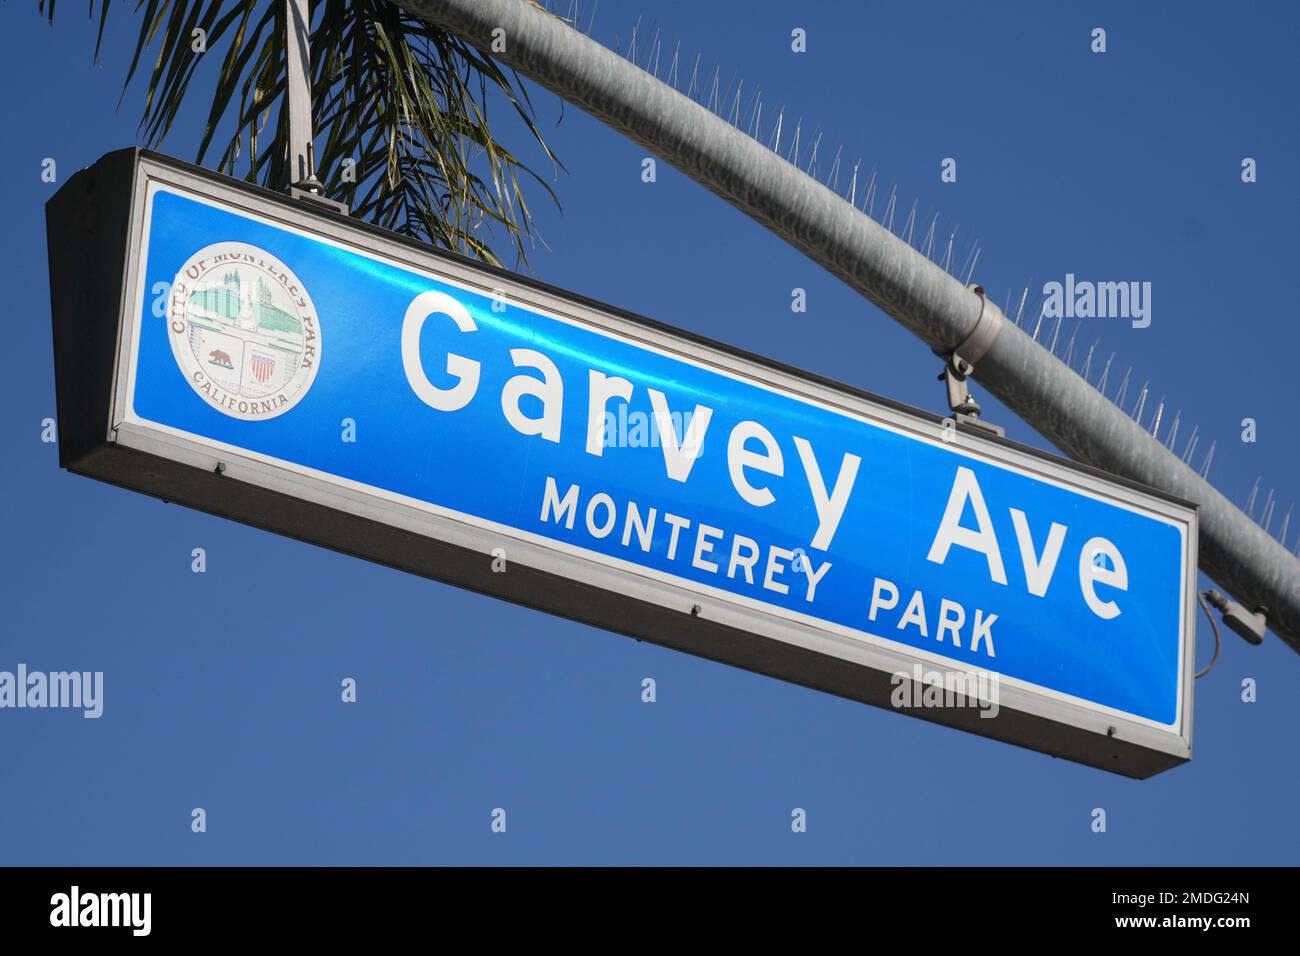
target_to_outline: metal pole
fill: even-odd
[[[310,17],[309,0],[285,0],[286,52],[286,107],[288,111],[290,178],[290,184],[310,189],[314,179],[314,163],[309,38]]]
[[[979,322],[983,299],[846,201],[721,118],[527,0],[393,0],[426,21],[462,37],[646,147],[777,234],[850,285],[941,354],[949,355],[969,338]],[[1073,458],[1190,500],[1200,505],[1200,563],[1205,572],[1249,607],[1266,606],[1269,627],[1300,652],[1300,561],[1095,389],[1013,324],[1005,323],[972,376],[1048,440]]]

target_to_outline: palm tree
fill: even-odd
[[[521,136],[534,142],[555,171],[562,168],[536,127],[534,109],[520,81],[470,45],[383,0],[317,0],[312,4],[311,65],[317,175],[331,197],[348,203],[353,215],[445,248],[500,265],[487,240],[493,229],[504,230],[521,263],[537,234],[521,183],[530,182],[556,201],[547,182],[496,138],[488,119],[489,102],[506,103],[520,121]],[[219,149],[216,168],[276,190],[288,189],[291,174],[287,148],[288,110],[277,109],[285,94],[285,2],[278,0],[136,0],[139,33],[124,83],[123,96],[146,55],[153,57],[141,127],[144,145],[160,147],[180,112],[205,57],[224,49],[196,159],[201,164]],[[98,19],[97,60],[102,49],[111,0],[89,0],[90,16]],[[56,0],[39,0],[39,9],[53,24]],[[278,117],[269,137],[265,128],[271,115]]]

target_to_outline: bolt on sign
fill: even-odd
[[[750,354],[143,150],[113,152],[69,181],[47,206],[62,465],[72,471],[398,568],[733,665],[1139,778],[1190,759],[1196,518],[1193,506],[1136,484]],[[969,675],[983,707],[958,706],[958,676]]]

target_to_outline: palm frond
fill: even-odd
[[[347,202],[356,216],[444,248],[500,264],[490,239],[502,232],[523,264],[538,234],[524,191],[538,188],[559,206],[551,185],[498,138],[488,117],[491,103],[505,104],[514,113],[514,126],[556,174],[562,166],[540,134],[528,94],[517,77],[461,39],[429,25],[384,0],[321,0],[312,4],[311,55],[317,174],[331,196]],[[290,186],[287,111],[283,110],[286,61],[283,0],[137,0],[138,32],[122,95],[151,55],[141,129],[144,145],[161,147],[184,108],[202,98],[205,57],[221,56],[206,107],[207,116],[195,159],[200,164],[213,155],[216,169],[280,191]],[[95,56],[100,57],[111,0],[89,0],[90,16],[99,20]],[[191,48],[194,31],[203,30],[207,52],[200,55]],[[38,0],[40,9],[53,23],[55,0]],[[266,124],[273,121],[272,148],[266,148]]]

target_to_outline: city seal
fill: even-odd
[[[287,266],[262,249],[242,242],[221,242],[204,247],[192,255],[177,274],[172,285],[167,316],[169,340],[178,365],[192,388],[207,404],[226,415],[246,421],[264,421],[288,412],[306,395],[315,377],[321,357],[321,331],[316,311],[302,283]]]

